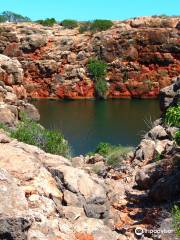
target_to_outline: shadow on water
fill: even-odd
[[[95,148],[99,142],[109,142],[113,144],[118,144],[132,146],[136,146],[138,143],[143,130],[148,130],[145,121],[150,119],[154,120],[160,116],[159,104],[158,100],[119,100],[97,101],[92,100],[68,101],[37,100],[32,103],[39,109],[41,116],[41,123],[45,128],[60,130],[71,145],[73,150],[74,155],[87,153]]]

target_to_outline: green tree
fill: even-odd
[[[55,19],[53,18],[48,18],[44,20],[37,20],[36,22],[44,26],[49,26],[50,27],[57,23]]]
[[[103,31],[107,30],[113,26],[114,25],[112,21],[110,20],[106,20],[96,19],[98,20],[94,20],[91,25],[91,31],[96,31],[94,32],[99,31]]]
[[[66,19],[61,22],[61,23],[63,27],[69,29],[73,29],[77,27],[78,27],[78,22],[75,20],[70,19]]]

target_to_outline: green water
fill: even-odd
[[[39,109],[41,116],[41,124],[48,129],[55,129],[61,131],[72,146],[73,153],[74,155],[83,154],[93,150],[99,142],[109,142],[113,144],[119,144],[129,146],[136,146],[140,140],[141,135],[148,129],[145,121],[150,122],[150,119],[154,120],[160,116],[159,105],[158,100],[119,100],[97,101],[90,100],[72,101],[63,101],[37,100],[32,103]]]

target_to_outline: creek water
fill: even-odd
[[[54,129],[63,133],[65,137],[69,142],[72,148],[72,154],[77,155],[86,153],[95,149],[95,148],[99,142],[108,142],[112,144],[120,144],[126,146],[136,146],[139,142],[141,137],[148,128],[152,121],[160,116],[159,104],[159,100],[126,100],[110,100],[106,101],[90,100],[63,101],[45,100],[41,100],[33,101],[33,103],[39,110],[41,117],[40,123],[45,127],[49,129]]]

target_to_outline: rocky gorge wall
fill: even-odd
[[[14,59],[17,59],[20,63],[24,72],[22,84],[26,90],[28,96],[35,98],[67,98],[71,99],[88,98],[95,98],[94,82],[87,69],[87,63],[90,58],[97,57],[108,63],[108,71],[106,77],[108,84],[108,98],[149,98],[158,96],[160,89],[170,84],[172,78],[180,74],[180,18],[176,17],[145,17],[121,21],[116,21],[111,29],[102,32],[96,33],[87,32],[83,34],[79,33],[78,29],[71,30],[63,29],[59,24],[51,28],[32,23],[11,24],[7,23],[0,25],[0,53]],[[10,79],[6,79],[6,84],[12,84]]]

